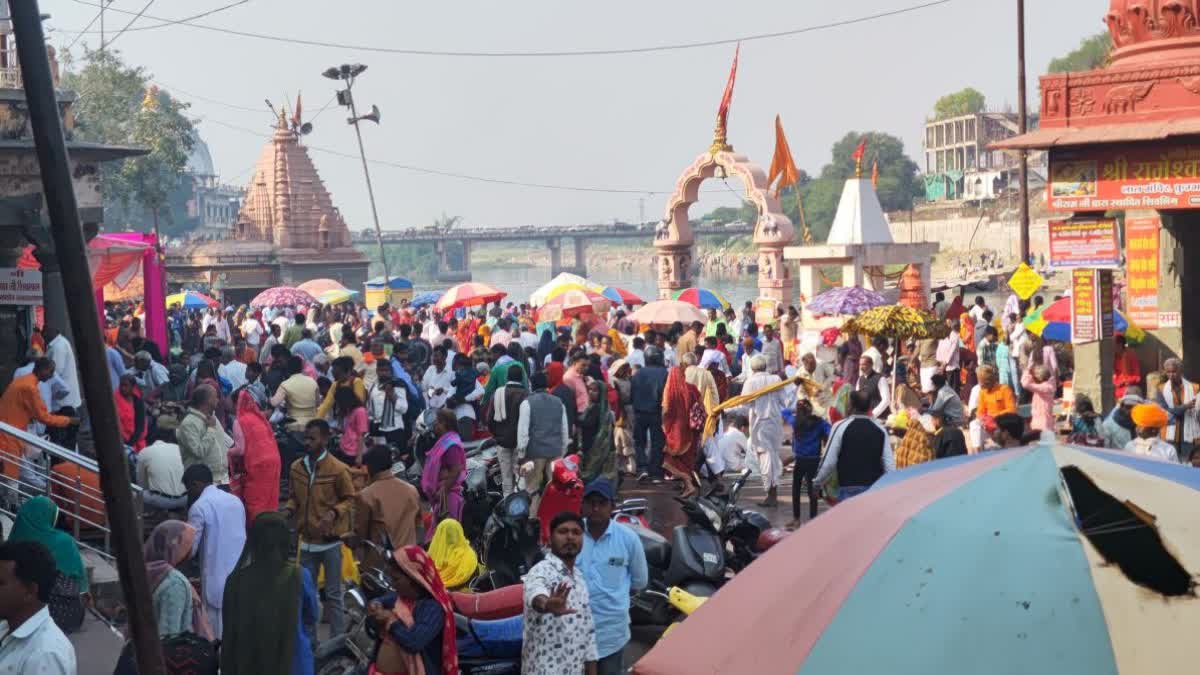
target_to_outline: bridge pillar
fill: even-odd
[[[587,274],[586,245],[587,239],[581,235],[574,238],[575,260],[575,273],[580,276],[586,278]]]
[[[562,238],[551,238],[546,240],[546,244],[550,252],[550,273],[552,278],[563,272],[575,274],[585,278],[587,274],[586,257],[586,240],[576,235],[574,239],[574,263],[570,265],[564,264],[562,258]]]
[[[450,264],[446,239],[435,241],[435,252],[438,260],[435,278],[438,282],[459,283],[471,280],[470,267],[470,241],[463,241],[464,250],[463,255],[465,270],[454,270]]]
[[[550,253],[550,273],[552,278],[558,275],[562,270],[562,261],[561,240],[557,238],[550,238],[545,241]]]

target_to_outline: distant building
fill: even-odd
[[[242,188],[220,183],[208,145],[194,132],[192,153],[189,157],[181,187],[184,191],[186,219],[185,227],[191,239],[211,239],[231,236],[245,192]]]
[[[925,124],[925,154],[924,177],[927,201],[983,200],[999,198],[1006,191],[1013,188],[1017,179],[1017,158],[1015,154],[988,149],[988,144],[1014,136],[1018,133],[1018,118],[1015,113],[999,112],[982,112],[973,114],[930,121]],[[1044,155],[1030,156],[1030,184],[1032,189],[1044,184]],[[1031,119],[1031,126],[1036,126],[1036,121]]]

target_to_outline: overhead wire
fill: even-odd
[[[85,27],[79,31],[72,31],[68,30],[65,32],[73,32],[77,34],[75,36],[66,48],[68,50],[76,44],[84,34],[88,33],[91,26],[93,26],[100,17],[104,9],[97,12]],[[57,29],[61,31],[66,29]]]
[[[129,28],[127,32],[135,32],[156,29],[188,22],[210,16],[247,3],[252,0],[237,0],[237,1],[206,11],[177,19],[166,20],[148,17],[161,22],[159,23]],[[101,32],[89,30],[95,22],[95,17],[83,30],[58,29],[67,32],[76,33],[80,36],[84,34],[97,34]],[[106,11],[117,12],[121,11],[110,8]]]
[[[108,45],[110,45],[118,39],[138,20],[142,17],[146,10],[147,10],[153,5],[156,0],[148,0],[148,1],[139,12],[134,15],[132,19],[110,40],[106,44],[102,39],[101,44],[101,48],[103,49]]]
[[[189,19],[169,19],[147,15],[148,18],[175,25],[181,25],[202,30],[249,38],[307,46],[354,50],[368,52],[415,56],[485,58],[534,58],[557,57],[608,56],[695,49],[787,37],[882,19],[948,4],[955,0],[932,0],[922,3],[847,19],[777,31],[710,40],[663,44],[640,47],[555,51],[455,51],[384,47],[289,37],[194,23]],[[77,4],[98,7],[102,5],[86,0],[71,0]],[[115,12],[132,14],[124,10],[109,10]]]

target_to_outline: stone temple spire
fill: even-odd
[[[351,247],[349,230],[318,174],[305,146],[300,143],[299,136],[289,125],[286,112],[281,111],[271,139],[263,149],[250,179],[243,205],[239,213],[235,236],[238,240],[273,242],[285,253],[290,249],[337,249]]]

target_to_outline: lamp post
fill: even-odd
[[[1028,263],[1030,256],[1030,223],[1028,181],[1028,151],[1023,148],[1019,151],[1018,166],[1019,192],[1019,238],[1021,263]],[[1024,26],[1024,0],[1017,0],[1018,79],[1018,126],[1019,134],[1024,135],[1028,129],[1026,95],[1025,41]]]
[[[322,74],[329,79],[345,81],[346,88],[337,92],[337,101],[341,105],[349,108],[351,117],[346,121],[354,127],[368,192],[383,271],[385,295],[390,301],[390,276],[374,195],[359,124],[363,120],[369,120],[379,124],[380,114],[377,106],[371,105],[371,111],[362,117],[358,115],[352,92],[354,82],[368,67],[363,64],[343,64],[326,69]]]

